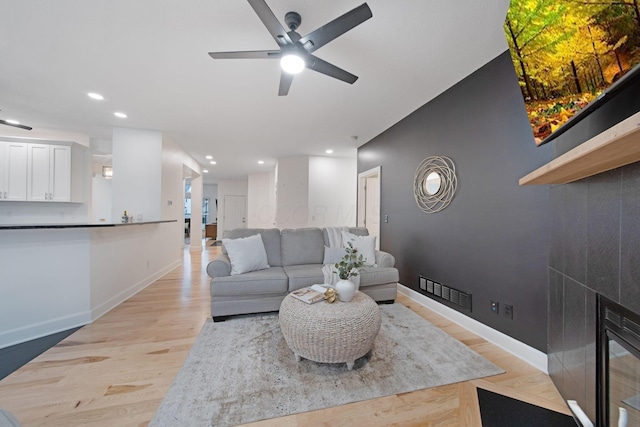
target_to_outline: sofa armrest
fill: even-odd
[[[394,256],[386,252],[377,250],[375,252],[375,261],[377,266],[380,267],[386,267],[390,268],[395,266],[395,260]]]
[[[229,257],[227,254],[219,254],[215,259],[208,264],[206,270],[208,275],[213,278],[217,277],[221,277],[230,276],[231,269],[231,265]]]

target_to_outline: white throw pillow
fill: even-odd
[[[362,255],[364,259],[364,266],[376,266],[375,261],[375,240],[376,236],[358,236],[348,232],[342,232],[343,243],[346,247],[348,242],[352,242],[352,246],[358,250],[358,255]]]
[[[270,268],[268,263],[267,256],[261,234],[258,234],[244,238],[232,239],[225,238],[221,240],[225,247],[231,262],[231,270],[230,275],[236,275],[253,271]]]
[[[324,246],[324,257],[323,264],[335,264],[340,262],[346,254],[346,251],[344,247],[330,247]]]

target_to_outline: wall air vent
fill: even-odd
[[[456,289],[432,280],[424,276],[419,276],[419,289],[421,293],[426,295],[435,300],[456,309],[462,309],[471,312],[472,310],[472,295],[470,293]]]

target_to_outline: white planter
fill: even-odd
[[[352,300],[354,296],[356,291],[356,287],[354,283],[348,280],[340,280],[336,283],[335,287],[338,294],[338,299],[343,302],[348,302]]]

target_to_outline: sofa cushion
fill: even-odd
[[[234,239],[223,238],[222,241],[228,251],[228,255],[231,263],[231,268],[230,275],[237,275],[249,272],[261,270],[270,268],[267,259],[265,248],[260,233],[249,237]]]
[[[281,234],[282,264],[284,266],[310,264],[322,264],[324,257],[324,242],[321,229],[317,228],[302,228],[300,229],[282,229]]]
[[[361,236],[355,235],[351,233],[346,232],[342,232],[343,242],[345,246],[349,243],[352,243],[353,248],[357,249],[357,256],[362,255],[364,259],[364,266],[375,266],[375,242],[376,236]]]
[[[289,291],[291,291],[315,284],[320,284],[324,283],[324,278],[321,265],[317,264],[309,264],[305,265],[300,265],[288,266],[282,267],[289,278]]]
[[[360,272],[360,286],[363,287],[382,284],[390,283],[395,282],[397,283],[399,279],[399,274],[396,268],[368,267],[364,267]]]
[[[369,235],[368,230],[366,227],[348,227],[348,231],[353,234],[355,235],[362,236],[367,236]],[[324,243],[325,246],[330,247],[328,234],[327,229],[328,228],[323,228],[322,231]]]
[[[288,291],[288,281],[287,276],[284,272],[282,267],[272,267],[268,269],[251,272],[240,275],[230,276],[217,278],[213,278],[211,282],[211,296],[233,296],[286,294]]]
[[[324,253],[323,264],[334,264],[339,263],[343,259],[346,254],[346,248],[342,247],[335,248],[324,246]]]
[[[274,228],[268,229],[246,228],[244,229],[236,229],[224,232],[224,237],[232,239],[242,238],[258,234],[261,234],[264,245],[267,255],[268,264],[272,267],[277,266],[282,266],[280,229]],[[224,244],[222,247],[222,252],[226,254],[227,252]]]

